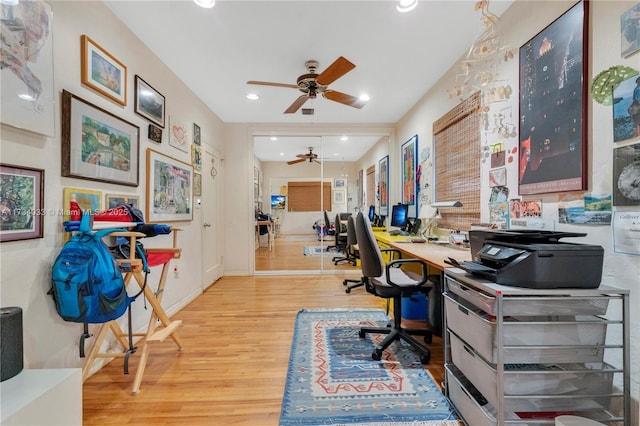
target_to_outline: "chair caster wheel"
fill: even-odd
[[[381,359],[381,355],[382,355],[381,351],[374,351],[372,354],[372,359],[378,361],[382,360]]]
[[[421,363],[424,364],[428,364],[430,360],[430,354],[426,355],[422,355],[420,358]]]
[[[359,338],[363,339],[364,337],[365,339],[366,333],[364,331],[360,330],[359,333]]]
[[[344,291],[348,294],[349,294],[351,290],[352,289],[348,288]]]
[[[427,336],[425,336],[424,339],[425,343],[430,344],[432,343],[433,339],[431,335]]]

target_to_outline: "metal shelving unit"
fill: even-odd
[[[628,322],[629,312],[628,291],[604,286],[594,289],[534,289],[499,285],[456,268],[447,268],[445,272],[444,298],[445,302],[445,393],[467,425],[554,425],[556,415],[574,415],[592,419],[608,425],[629,426],[630,417],[629,336]]]

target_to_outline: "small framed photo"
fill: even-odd
[[[62,150],[62,176],[78,178],[130,186],[138,186],[139,150],[139,127],[64,90],[62,94],[61,138]]]
[[[75,201],[83,212],[87,212],[91,214],[94,214],[102,210],[102,192],[100,191],[87,189],[68,187],[63,187],[63,220],[70,220],[71,201]]]
[[[44,170],[6,164],[0,164],[0,213],[1,217],[0,224],[0,242],[34,239],[43,237],[43,217],[47,212],[44,208]]]
[[[145,118],[161,128],[165,128],[165,97],[156,90],[138,75],[135,75],[135,96],[134,109],[137,114]]]
[[[156,126],[152,124],[149,125],[148,134],[148,139],[152,140],[153,142],[160,143],[162,142],[162,135],[163,131],[162,128]]]
[[[335,189],[337,190],[333,190],[333,202],[334,204],[338,204],[340,205],[345,204],[346,198],[345,190],[343,189]]]
[[[86,35],[81,35],[81,83],[121,105],[126,107],[127,101],[127,67]]]
[[[181,120],[173,116],[170,116],[169,137],[169,145],[170,145],[180,150],[188,153],[190,150],[190,143],[188,137],[188,130]]]
[[[147,176],[146,209],[145,216],[148,223],[158,223],[176,221],[191,221],[193,218],[192,201],[194,173],[191,165],[149,148],[147,148]]]
[[[196,196],[201,196],[202,194],[202,175],[194,172],[193,179],[193,195]]]
[[[192,164],[194,168],[195,171],[200,172],[201,172],[202,168],[202,151],[201,146],[195,145],[197,144],[192,144],[191,147],[191,156]]]
[[[489,171],[489,179],[490,187],[497,187],[506,185],[506,167],[501,168],[493,169]]]
[[[339,178],[335,178],[337,179],[334,179],[334,184],[333,188],[337,189],[340,188],[345,188],[346,186],[346,179]]]
[[[199,146],[201,145],[201,130],[199,126],[195,123],[193,125],[193,143]]]
[[[129,204],[136,208],[140,209],[139,197],[134,195],[124,194],[105,194],[105,210],[108,209],[114,208],[122,204]]]

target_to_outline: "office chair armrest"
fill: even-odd
[[[400,250],[393,248],[381,248],[380,251],[382,253],[390,253],[394,254],[390,257],[392,260],[395,259],[402,259],[402,253]],[[397,258],[396,257],[395,255],[397,255]]]
[[[427,263],[419,259],[399,259],[390,262],[386,265],[385,269],[386,279],[388,283],[397,287],[401,287],[397,284],[392,282],[389,271],[391,267],[401,267],[405,264],[417,264],[421,265],[422,271],[422,277],[417,286],[421,287],[429,281],[428,276],[428,268]]]

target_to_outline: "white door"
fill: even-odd
[[[201,200],[202,236],[202,272],[203,280],[202,285],[203,291],[223,275],[223,257],[222,244],[223,238],[222,217],[222,163],[220,153],[203,143],[202,174],[202,197],[195,197],[196,201]]]

